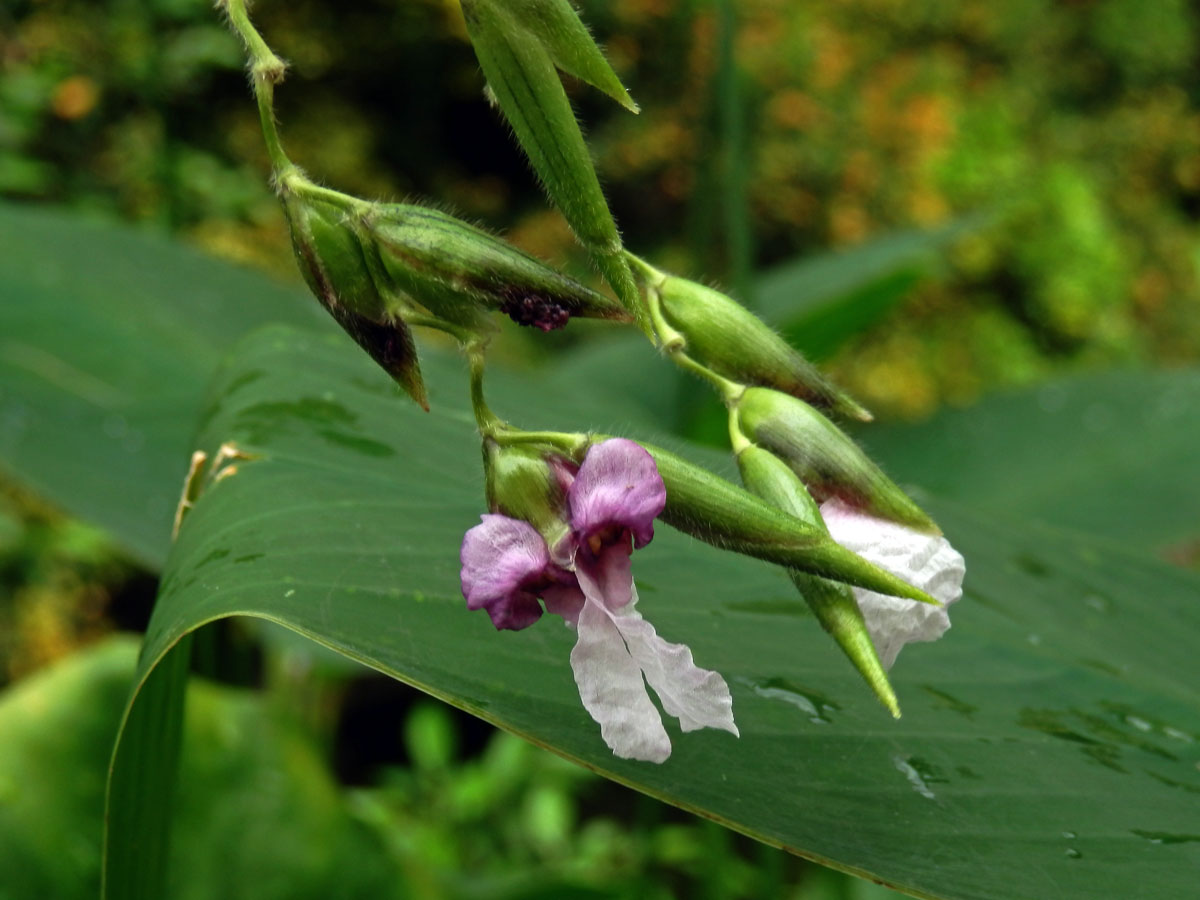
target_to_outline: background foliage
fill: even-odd
[[[835,371],[871,405],[907,415],[927,414],[943,401],[965,403],[990,386],[1028,382],[1063,367],[1194,358],[1200,347],[1200,327],[1191,311],[1196,288],[1194,227],[1200,208],[1200,127],[1195,90],[1187,83],[1197,55],[1197,13],[1184,0],[1095,0],[1065,5],[1048,0],[813,3],[743,0],[737,4],[732,74],[722,67],[721,3],[625,0],[581,5],[645,112],[634,118],[584,91],[576,94],[612,204],[630,246],[693,274],[754,291],[735,269],[758,269],[824,248],[854,245],[898,227],[935,225],[983,210],[995,212],[996,224],[963,243],[951,257],[946,277],[920,287],[895,314],[860,337],[835,362]],[[169,228],[217,252],[261,263],[293,277],[281,216],[262,179],[266,165],[236,46],[203,0],[91,3],[45,0],[10,4],[1,60],[0,188],[11,196],[67,203]],[[363,196],[432,198],[497,228],[544,257],[580,260],[558,215],[547,211],[521,158],[481,96],[477,68],[454,3],[441,1],[330,3],[259,3],[255,14],[295,70],[279,101],[286,139],[303,166],[332,185]],[[747,261],[730,259],[731,232],[751,222]],[[731,84],[740,101],[732,117],[720,105]],[[728,197],[728,185],[744,185],[744,197]]]

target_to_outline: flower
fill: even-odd
[[[653,521],[663,510],[667,494],[652,457],[634,441],[612,438],[591,447],[577,471],[560,463],[553,464],[557,477],[567,483],[565,517],[570,530],[551,550],[540,533],[525,521],[491,514],[465,534],[461,552],[463,593],[469,609],[486,609],[498,629],[518,630],[534,623],[542,614],[539,597],[550,612],[560,615],[579,635],[569,658],[583,706],[600,726],[603,739],[618,757],[656,762],[669,758],[671,742],[645,687],[648,681],[668,714],[677,717],[684,732],[712,726],[737,734],[728,685],[718,673],[695,666],[689,647],[664,641],[636,609],[637,598],[630,561],[633,549],[645,546],[653,538]]]
[[[951,626],[946,607],[961,599],[965,560],[944,537],[918,532],[898,524],[867,515],[834,498],[821,504],[820,511],[832,537],[841,545],[932,595],[941,605],[937,606],[881,594],[857,587],[851,589],[863,614],[873,643],[885,668],[890,668],[903,646],[911,642],[937,640]]]

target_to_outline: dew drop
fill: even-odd
[[[116,414],[106,416],[102,424],[102,428],[106,436],[116,440],[123,438],[126,434],[128,430],[128,424],[126,420],[123,416]]]
[[[841,708],[836,703],[813,691],[801,687],[781,678],[773,678],[756,680],[747,678],[737,678],[736,681],[752,689],[757,696],[781,701],[796,707],[808,716],[810,722],[817,724],[832,724],[829,714]]]
[[[1097,594],[1090,594],[1085,597],[1085,603],[1092,609],[1099,612],[1106,613],[1109,611],[1110,607],[1109,601],[1105,598]]]
[[[916,792],[922,796],[931,800],[936,799],[936,795],[929,786],[923,775],[912,763],[911,759],[896,754],[892,759],[893,764],[905,777]]]
[[[289,598],[293,596],[296,592],[294,588],[290,588],[285,592],[284,597]]]
[[[1131,833],[1146,840],[1151,844],[1160,845],[1191,843],[1200,843],[1200,834],[1184,834],[1136,829],[1132,829]]]
[[[1065,852],[1066,857],[1072,859],[1078,859],[1082,858],[1083,854],[1078,850],[1074,848],[1068,848]]]

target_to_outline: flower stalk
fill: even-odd
[[[250,20],[245,0],[218,0],[217,6],[225,11],[231,26],[243,41],[250,59],[249,67],[252,90],[258,107],[262,133],[274,173],[278,177],[291,168],[292,164],[284,152],[276,124],[273,102],[274,87],[283,81],[288,66],[270,48]]]

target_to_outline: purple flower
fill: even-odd
[[[879,519],[856,510],[834,498],[821,505],[820,510],[832,538],[846,548],[925,591],[939,601],[940,606],[888,596],[857,587],[853,587],[853,594],[863,614],[869,634],[884,667],[890,668],[904,645],[913,642],[937,640],[951,626],[946,608],[961,598],[965,566],[964,559],[945,538],[915,531],[897,523]]]
[[[662,763],[671,753],[671,743],[645,685],[653,687],[667,713],[678,718],[683,732],[711,726],[739,735],[732,716],[732,700],[726,683],[718,673],[696,667],[688,647],[664,641],[636,609],[637,597],[629,560],[634,547],[643,547],[653,538],[653,521],[663,510],[667,494],[652,457],[632,440],[612,439],[591,447],[576,473],[561,464],[554,469],[566,488],[566,518],[571,531],[551,552],[541,535],[526,522],[498,515],[483,515],[481,524],[466,532],[461,550],[463,591],[469,609],[486,609],[497,629],[521,629],[535,622],[543,613],[538,598],[579,633],[569,659],[584,707],[600,725],[603,739],[618,757]]]
[[[497,629],[520,630],[536,622],[543,613],[537,597],[558,581],[571,582],[570,574],[552,563],[545,543],[540,534],[528,523],[500,515],[483,515],[481,524],[469,530],[465,536],[461,552],[463,592],[470,610],[486,609]]]

